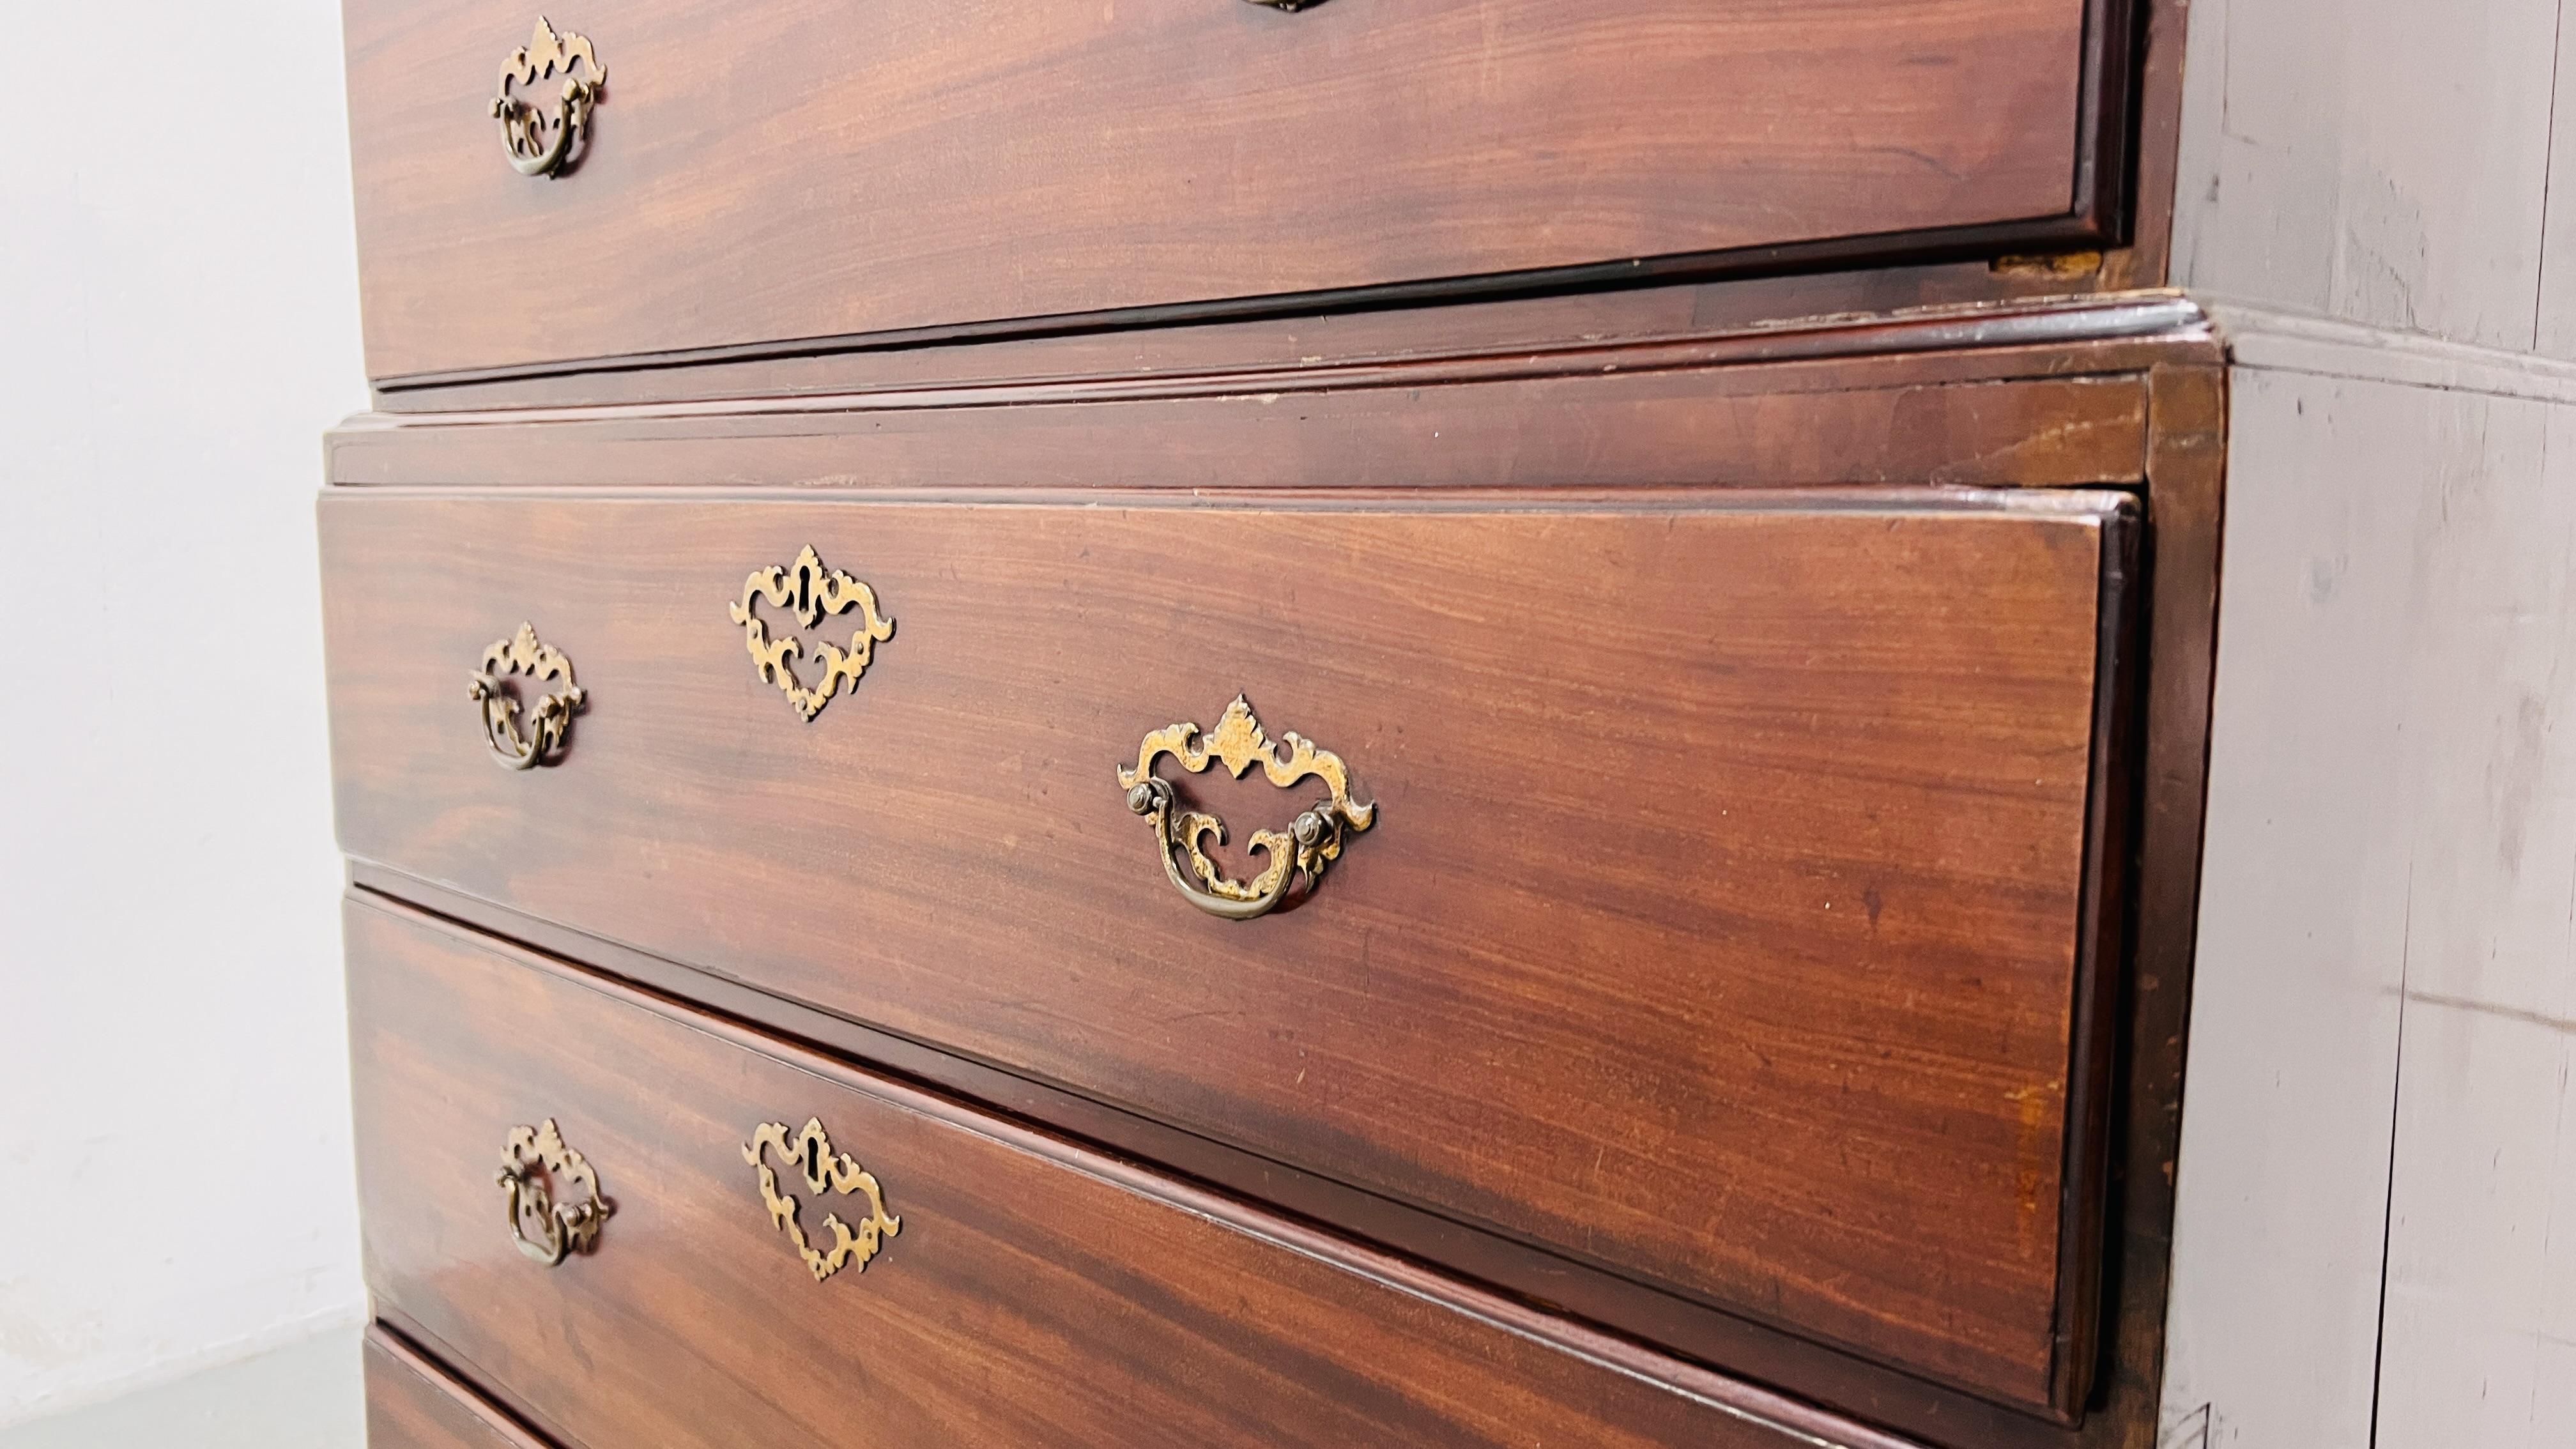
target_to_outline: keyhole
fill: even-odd
[[[794,571],[795,591],[792,607],[800,621],[809,629],[819,622],[820,611],[813,597],[816,581],[816,571],[800,562]]]

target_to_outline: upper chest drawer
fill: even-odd
[[[1856,253],[1893,253],[1963,227],[2013,239],[2082,235],[2095,222],[2086,0],[1334,0],[1293,12],[1237,0],[1108,0],[1095,4],[658,0],[552,11],[563,35],[585,38],[607,80],[568,170],[553,178],[516,169],[492,109],[503,67],[537,22],[528,0],[347,0],[350,99],[370,373],[384,379],[772,341],[1516,273],[1869,237]],[[563,92],[559,73],[510,89],[549,107]]]

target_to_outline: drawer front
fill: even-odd
[[[379,1326],[368,1331],[363,1357],[367,1408],[367,1449],[550,1449]]]
[[[2070,1158],[2082,1160],[2087,897],[2107,566],[2122,522],[2115,496],[1725,499],[1547,509],[1076,507],[380,495],[333,495],[322,511],[341,841],[357,857],[957,1052],[2008,1401],[2045,1406],[2062,1385]],[[1375,810],[1325,873],[1260,920],[1211,915],[1121,785],[1151,731],[1219,719],[1240,694],[1286,758],[1290,731],[1346,761],[1352,802]],[[894,632],[811,720],[757,670],[731,617],[751,568],[789,563],[806,547],[868,585]],[[497,770],[466,678],[523,619],[572,660],[587,699],[550,767]],[[1239,882],[1263,864],[1239,847],[1329,797],[1325,783],[1183,770],[1166,755],[1155,770],[1234,832],[1210,853]],[[867,612],[853,603],[789,663],[817,683],[814,645],[852,646]],[[756,600],[763,629],[800,623]]]
[[[1146,1175],[387,907],[357,900],[347,911],[361,1188],[369,1279],[383,1313],[478,1376],[550,1435],[587,1446],[792,1444],[1101,1446],[1603,1445],[1785,1449],[1795,1441],[1754,1418],[1525,1336],[1288,1244],[1313,1237],[1174,1186],[1166,1198],[1135,1189]],[[527,1251],[495,1181],[514,1128],[530,1128],[555,1212],[606,1202],[595,1235],[553,1263]],[[875,1229],[874,1250],[833,1261],[827,1214]],[[819,1190],[800,1168],[809,1120],[829,1139],[820,1160],[851,1159]]]
[[[2014,235],[2084,234],[2086,0],[1332,0],[1295,13],[1234,0],[1133,0],[1112,4],[660,0],[575,10],[485,0],[350,0],[344,9],[369,370],[378,378],[1508,273],[1867,237],[1855,252],[1919,250],[1924,233],[2003,225]],[[518,174],[491,109],[504,60],[529,43],[539,7],[589,47],[608,78],[571,170],[555,178]]]

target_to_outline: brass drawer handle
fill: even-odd
[[[546,1118],[539,1127],[515,1126],[507,1135],[496,1180],[503,1192],[514,1242],[523,1255],[546,1266],[558,1265],[569,1253],[594,1251],[604,1222],[614,1213],[613,1204],[602,1195],[599,1179],[582,1154],[566,1145],[553,1118]],[[557,1202],[550,1177],[583,1189],[580,1202]]]
[[[529,45],[511,53],[501,68],[498,93],[489,105],[489,114],[501,122],[502,138],[510,163],[519,174],[529,176],[561,176],[577,164],[594,108],[604,98],[605,74],[589,38],[574,33],[557,34],[545,18],[540,17]],[[559,92],[542,105],[512,93],[514,86],[532,88],[557,75],[564,77]],[[575,75],[576,62],[588,71],[587,75]]]
[[[511,770],[526,770],[557,757],[564,746],[572,715],[583,710],[587,694],[575,681],[572,663],[563,653],[540,641],[531,624],[524,621],[514,636],[495,642],[486,649],[480,669],[471,676],[470,697],[480,704],[486,741],[498,763]],[[529,734],[522,738],[516,725],[521,706],[502,686],[504,677],[521,673],[538,682],[561,680],[560,686],[538,699],[528,716]]]
[[[782,1121],[758,1125],[751,1143],[742,1147],[743,1160],[757,1169],[761,1196],[775,1226],[787,1234],[814,1280],[821,1283],[854,1261],[862,1274],[884,1240],[900,1233],[901,1218],[887,1215],[879,1182],[846,1153],[836,1154],[819,1118],[812,1118],[792,1135]],[[828,1212],[820,1225],[833,1236],[830,1250],[814,1249],[798,1220],[798,1199],[779,1193],[776,1171],[762,1159],[763,1149],[771,1149],[779,1160],[801,1176],[812,1193],[864,1194],[867,1209],[855,1228]]]
[[[1254,3],[1289,12],[1295,12],[1324,2],[1321,0],[1250,0]]]
[[[1346,767],[1339,757],[1290,731],[1280,747],[1269,742],[1245,698],[1240,696],[1227,708],[1215,732],[1202,740],[1196,723],[1173,724],[1143,738],[1136,768],[1117,772],[1132,812],[1149,818],[1169,880],[1191,903],[1211,914],[1231,920],[1249,920],[1268,913],[1285,898],[1292,876],[1301,873],[1315,883],[1342,850],[1344,833],[1366,831],[1373,823],[1376,806],[1352,801]],[[1227,879],[1201,849],[1203,836],[1224,844],[1226,827],[1216,816],[1200,813],[1173,814],[1174,785],[1152,774],[1157,757],[1167,754],[1193,774],[1220,760],[1238,780],[1258,760],[1272,785],[1286,789],[1309,777],[1324,780],[1331,795],[1297,816],[1286,833],[1260,829],[1251,836],[1247,848],[1267,856],[1266,868],[1249,884]],[[1195,885],[1183,875],[1177,858],[1184,853],[1201,884]]]

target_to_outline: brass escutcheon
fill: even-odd
[[[486,741],[498,763],[511,770],[525,770],[550,761],[562,752],[572,715],[583,709],[587,694],[575,681],[572,663],[564,654],[541,641],[530,623],[523,622],[514,636],[494,642],[484,653],[481,667],[470,677],[470,698],[480,704]],[[516,725],[521,705],[502,688],[503,677],[522,673],[537,682],[561,680],[558,688],[539,698],[528,714],[529,733],[523,738]]]
[[[489,114],[501,122],[502,137],[510,163],[520,175],[561,176],[571,170],[584,150],[593,108],[604,98],[605,73],[588,38],[571,32],[558,35],[541,15],[529,45],[511,53],[500,70],[499,92],[489,104]],[[558,75],[564,77],[559,91],[541,104],[513,93],[513,86],[531,88]],[[576,74],[577,65],[588,74]]]
[[[1131,811],[1150,820],[1169,880],[1193,905],[1225,919],[1248,920],[1266,914],[1285,899],[1292,876],[1303,873],[1312,886],[1341,851],[1345,832],[1365,832],[1373,823],[1376,805],[1352,801],[1346,768],[1339,757],[1290,731],[1278,747],[1269,742],[1245,697],[1240,695],[1226,710],[1215,732],[1202,740],[1196,723],[1172,724],[1143,738],[1136,767],[1117,771]],[[1309,777],[1323,780],[1331,794],[1297,816],[1286,833],[1261,829],[1251,836],[1247,849],[1267,855],[1266,869],[1249,884],[1231,880],[1203,853],[1202,837],[1225,843],[1225,826],[1216,816],[1198,812],[1174,815],[1174,785],[1152,774],[1157,758],[1168,753],[1188,772],[1199,773],[1220,760],[1238,780],[1258,760],[1272,785],[1286,789]],[[1179,856],[1186,855],[1200,884],[1194,885],[1180,870]]]
[[[602,1194],[599,1179],[584,1157],[565,1143],[553,1118],[546,1118],[539,1127],[515,1126],[508,1132],[496,1181],[503,1191],[513,1238],[521,1254],[548,1267],[559,1264],[570,1253],[592,1253],[604,1224],[615,1208]],[[555,1201],[549,1175],[579,1186],[585,1196],[576,1204]]]
[[[814,548],[808,544],[791,565],[755,569],[747,577],[739,599],[729,605],[729,617],[744,630],[746,647],[762,679],[776,685],[810,724],[844,685],[854,690],[873,658],[875,645],[892,637],[895,622],[880,615],[877,595],[869,585],[838,569],[827,569]],[[805,628],[815,628],[823,618],[857,608],[861,616],[846,653],[827,641],[817,645],[813,655],[822,667],[821,677],[810,690],[800,681],[789,662],[803,651],[794,637],[772,640],[756,606],[763,599],[772,607],[790,610]]]
[[[820,1283],[854,1261],[862,1274],[884,1240],[900,1233],[901,1218],[887,1215],[879,1182],[846,1153],[836,1154],[819,1118],[812,1118],[792,1135],[782,1121],[759,1124],[751,1142],[741,1149],[745,1163],[756,1167],[762,1199],[775,1225],[787,1234],[814,1280]],[[826,1251],[813,1248],[798,1219],[798,1199],[779,1193],[776,1171],[761,1158],[765,1148],[802,1177],[811,1192],[861,1193],[868,1207],[855,1228],[828,1212],[820,1225],[833,1236],[833,1246]]]

